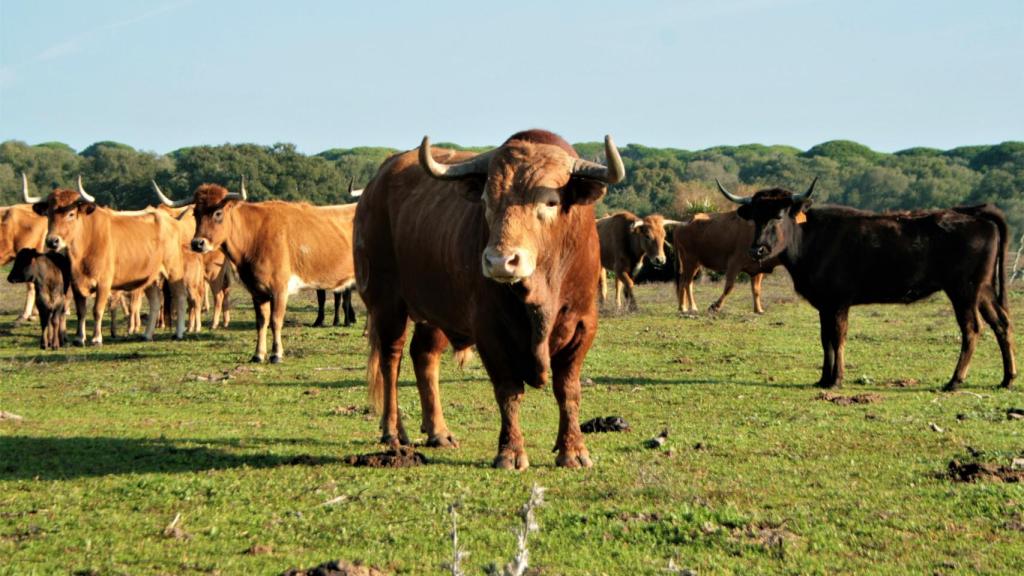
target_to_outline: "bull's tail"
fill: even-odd
[[[368,359],[366,374],[368,389],[368,397],[370,405],[376,414],[381,414],[383,410],[384,380],[380,364],[380,347],[379,340],[376,329],[372,322],[368,322],[370,351]]]
[[[993,284],[1000,304],[1004,309],[1008,309],[1008,296],[1006,290],[1007,282],[1007,272],[1005,266],[1005,260],[1009,245],[1009,235],[1007,223],[1003,212],[993,204],[982,204],[982,205],[954,208],[958,212],[971,215],[989,221],[997,226],[999,237],[999,247],[996,262],[996,269],[994,273]]]

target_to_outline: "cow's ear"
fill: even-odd
[[[796,202],[791,205],[789,209],[789,214],[794,217],[806,211],[812,205],[812,200],[808,200],[810,199]]]
[[[92,214],[95,210],[97,206],[95,203],[89,202],[81,202],[78,207],[80,211],[87,215]]]
[[[592,204],[598,201],[605,195],[607,187],[604,183],[588,179],[580,178],[572,178],[569,183],[563,190],[563,205],[568,207],[574,204]]]
[[[48,209],[48,202],[42,201],[41,202],[37,202],[32,205],[32,209],[37,215],[42,216],[46,216]]]

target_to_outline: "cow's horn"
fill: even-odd
[[[95,198],[87,193],[85,191],[82,184],[82,178],[79,174],[77,180],[78,191],[81,197],[85,200],[92,203],[96,202]]]
[[[615,184],[622,181],[625,176],[625,169],[621,156],[610,135],[605,136],[605,149],[608,166],[582,159],[575,159],[571,173],[574,176],[599,180],[609,184]]]
[[[354,180],[350,179],[350,181],[348,189],[348,193],[350,197],[357,197],[361,196],[364,190],[363,188],[358,189],[354,189]]]
[[[166,196],[161,190],[155,181],[156,180],[151,180],[152,187],[160,200],[164,205],[174,208],[180,208],[188,205],[192,203],[193,199],[188,198],[175,201]]]
[[[743,205],[752,203],[752,198],[748,197],[743,197],[737,196],[729,192],[720,182],[716,177],[716,183],[720,191],[726,198],[732,202]]]
[[[454,164],[445,164],[434,160],[431,153],[429,136],[424,136],[419,151],[419,162],[421,167],[434,178],[451,180],[487,174],[491,158],[496,150],[482,153],[466,161]]]
[[[22,198],[25,203],[34,204],[40,202],[43,198],[32,196],[29,193],[28,182],[26,174],[22,171],[22,181],[23,185],[22,190]]]
[[[245,177],[244,174],[241,178],[241,182],[240,197],[243,201],[247,200],[248,196],[245,185]]]
[[[808,189],[803,194],[795,195],[793,198],[794,201],[803,201],[808,199],[812,194],[816,184],[818,177],[815,177]]]

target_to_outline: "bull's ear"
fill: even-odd
[[[812,200],[809,199],[796,202],[791,205],[789,209],[789,215],[795,217],[800,214],[806,211],[812,204]]]
[[[486,183],[486,178],[472,177],[459,181],[460,187],[460,193],[462,197],[471,202],[481,202],[483,196]]]
[[[37,215],[42,216],[46,216],[48,209],[48,202],[42,201],[32,204],[32,209]]]
[[[572,178],[569,183],[563,190],[563,205],[568,207],[574,204],[592,204],[598,201],[605,195],[607,187],[604,183],[589,179],[579,178]]]
[[[87,215],[92,214],[95,210],[97,206],[94,202],[79,202],[79,210]]]
[[[737,213],[742,219],[747,220],[753,220],[753,215],[752,210],[750,205],[742,205],[737,209]]]

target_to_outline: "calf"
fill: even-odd
[[[67,295],[70,287],[71,277],[70,261],[65,255],[58,253],[41,253],[34,249],[26,248],[19,251],[7,280],[12,283],[32,283],[35,287],[35,304],[39,314],[41,333],[40,348],[56,350],[62,347],[66,340],[65,316]]]

